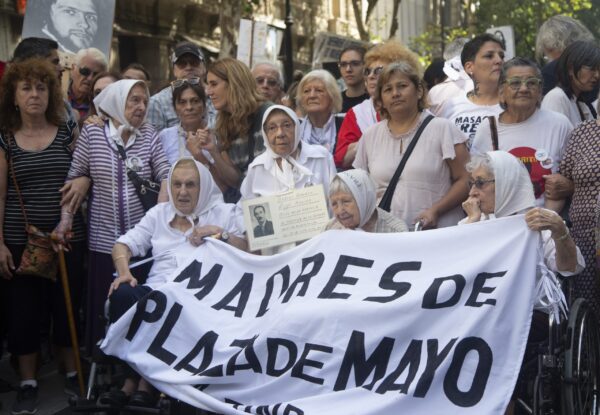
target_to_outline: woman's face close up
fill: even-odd
[[[382,106],[389,113],[391,118],[402,115],[408,112],[418,111],[418,101],[422,98],[423,90],[416,87],[414,83],[406,76],[397,72],[391,76],[388,82],[382,85],[381,96]]]
[[[125,118],[129,123],[129,124],[135,128],[139,128],[142,124],[145,118],[148,104],[148,97],[146,88],[139,84],[135,84],[131,89],[127,98],[124,112]]]
[[[30,80],[23,80],[17,81],[15,92],[15,105],[21,113],[31,116],[37,116],[45,114],[48,106],[49,98],[49,93],[48,86],[40,80],[32,79]]]
[[[506,79],[500,88],[500,99],[506,106],[509,110],[522,111],[526,112],[535,109],[541,101],[542,82],[534,68],[527,66],[516,66],[510,68],[506,74]]]
[[[328,114],[332,112],[332,106],[333,102],[323,82],[317,79],[305,83],[302,93],[302,106],[304,110],[309,116],[312,114]]]
[[[198,202],[200,191],[200,177],[197,169],[191,166],[185,166],[175,167],[171,177],[171,194],[173,198],[173,202],[177,210],[186,215],[189,215],[193,213]]]
[[[274,153],[282,157],[284,157],[292,153],[293,151],[295,140],[295,130],[296,126],[293,120],[287,114],[280,110],[272,112],[268,117],[264,125],[264,129],[270,146]]]
[[[469,197],[472,197],[478,200],[481,212],[487,214],[492,214],[495,210],[495,186],[494,177],[485,167],[481,167],[474,170],[471,174]]]
[[[195,122],[201,120],[203,116],[205,107],[204,104],[196,92],[191,88],[186,88],[181,94],[175,103],[176,112],[182,124]]]
[[[347,229],[354,229],[358,227],[360,223],[360,212],[354,196],[350,193],[341,191],[335,193],[330,196],[330,202],[333,213],[336,219]]]
[[[477,83],[497,83],[499,78],[500,72],[504,59],[504,49],[497,43],[493,41],[489,41],[484,43],[477,53],[473,61],[465,62],[465,71],[472,76]]]
[[[214,106],[217,111],[222,110],[228,110],[227,94],[228,88],[228,82],[220,78],[214,74],[209,71],[207,75],[207,80],[206,91],[207,95],[211,100]]]

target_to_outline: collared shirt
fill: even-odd
[[[79,112],[80,120],[83,120],[87,115],[89,111],[90,106],[90,102],[78,101],[75,97],[72,88],[72,82],[68,89],[68,101],[72,108]]]
[[[169,86],[154,94],[150,99],[148,107],[147,119],[159,132],[164,129],[179,124],[179,119],[174,107],[171,87]],[[213,105],[211,100],[207,97],[206,104],[206,108],[205,112],[207,120],[207,126],[210,128],[214,128],[217,112]]]

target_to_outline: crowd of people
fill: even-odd
[[[344,229],[380,233],[435,229],[523,214],[530,229],[542,232],[545,260],[550,270],[572,277],[575,296],[585,298],[600,317],[600,291],[597,260],[600,201],[600,122],[597,118],[600,71],[600,47],[582,24],[563,15],[550,18],[538,32],[538,53],[552,60],[542,68],[525,56],[505,60],[503,42],[488,33],[454,41],[446,50],[443,74],[426,83],[419,56],[393,39],[369,48],[350,46],[339,53],[340,81],[324,69],[314,69],[286,83],[278,65],[261,61],[251,68],[231,57],[208,62],[198,45],[185,41],[175,45],[171,58],[173,81],[153,95],[149,93],[150,77],[143,65],[133,63],[119,72],[108,71],[107,57],[94,47],[77,50],[65,95],[60,86],[62,71],[54,39],[26,38],[18,46],[0,82],[0,286],[0,342],[14,358],[20,380],[12,414],[34,414],[37,408],[39,352],[44,341],[56,344],[68,394],[78,394],[74,353],[69,335],[62,282],[21,271],[32,224],[40,235],[49,235],[57,249],[64,249],[74,314],[85,351],[89,354],[105,332],[104,302],[110,297],[109,321],[114,321],[144,295],[166,281],[166,276],[209,236],[248,251],[248,232],[260,237],[275,232],[262,204],[253,208],[257,226],[246,230],[241,207],[244,201],[322,184],[331,219],[324,229]],[[130,370],[123,386],[100,397],[103,404],[119,406],[129,401],[141,406],[152,406],[158,397],[150,384]],[[258,255],[272,255],[297,246],[295,242],[254,251]],[[145,257],[154,259],[145,266],[129,267]]]

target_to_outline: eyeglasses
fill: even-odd
[[[533,77],[525,79],[517,78],[508,78],[505,82],[511,90],[518,91],[521,87],[521,85],[525,85],[526,88],[530,90],[539,88],[542,82],[541,78]]]
[[[171,86],[172,90],[174,90],[183,86],[186,84],[192,85],[196,85],[200,84],[201,81],[199,77],[191,77],[193,78],[185,79],[179,79],[171,82]]]
[[[274,87],[278,85],[280,83],[276,80],[271,78],[260,77],[256,77],[255,80],[257,84],[261,85],[266,82],[266,84],[270,87]]]
[[[95,76],[101,72],[92,71],[91,69],[81,66],[83,67],[79,67],[78,70],[81,75],[85,77],[87,77],[91,75],[94,77]]]
[[[379,76],[379,74],[383,71],[384,67],[382,66],[377,66],[379,67],[371,68],[365,68],[363,74],[364,72],[364,76],[367,77],[368,77],[372,72],[374,76]]]
[[[345,69],[349,67],[354,68],[356,68],[362,65],[363,65],[363,61],[357,60],[353,60],[351,61],[341,61],[338,63],[338,67],[341,69]]]
[[[480,179],[479,178],[477,179],[468,181],[468,188],[470,189],[474,186],[478,189],[482,189],[486,183],[492,183],[496,181],[493,179],[486,179],[488,180]]]
[[[281,128],[281,130],[285,132],[289,132],[293,130],[295,128],[295,124],[291,122],[285,122],[281,124],[278,124],[280,125],[274,123],[272,124],[266,125],[264,128],[267,134],[271,135],[274,134]]]

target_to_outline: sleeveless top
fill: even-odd
[[[7,190],[3,225],[5,244],[24,245],[28,239],[25,229],[25,223],[8,161],[9,153],[8,148],[10,144],[10,155],[19,188],[29,223],[46,232],[52,232],[61,219],[61,208],[60,203],[62,195],[59,190],[64,184],[71,164],[72,154],[69,146],[73,141],[73,131],[76,125],[73,121],[60,124],[55,138],[45,149],[38,151],[31,151],[20,148],[12,137],[0,132],[0,147],[4,151],[7,162]],[[78,212],[74,215],[71,241],[82,241],[86,238],[82,214]]]

